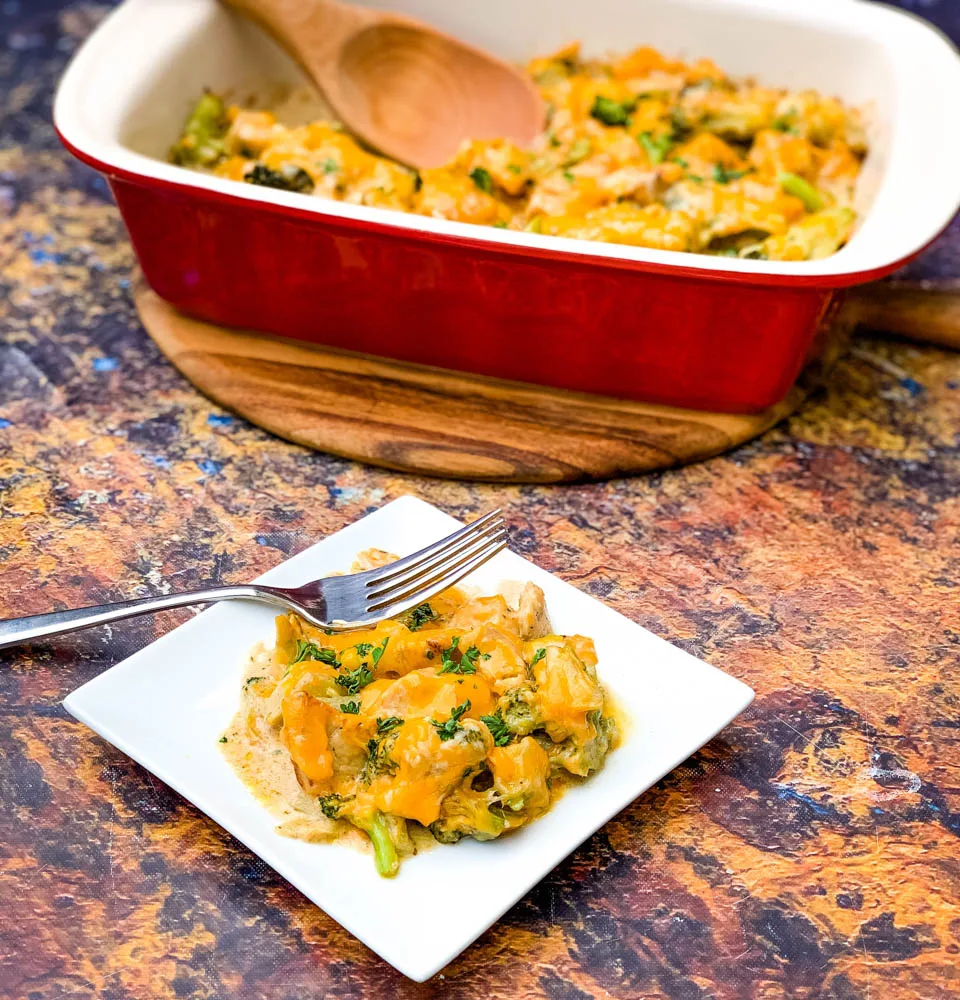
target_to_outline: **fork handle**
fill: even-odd
[[[136,616],[188,605],[234,599],[248,599],[278,603],[267,590],[251,586],[230,586],[127,601],[36,615],[0,621],[0,649],[10,647],[41,638],[63,634]]]

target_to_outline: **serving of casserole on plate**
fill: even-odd
[[[275,645],[252,654],[243,678],[240,708],[220,741],[227,759],[255,794],[281,817],[280,833],[313,842],[347,841],[372,844],[377,871],[388,878],[397,874],[402,858],[433,842],[453,844],[466,837],[490,842],[539,818],[571,783],[598,771],[617,742],[619,727],[598,676],[596,649],[590,637],[556,635],[551,627],[542,590],[534,583],[502,585],[500,594],[472,596],[455,587],[374,628],[336,635],[314,627],[295,614],[277,616]],[[372,549],[360,555],[350,570],[357,572],[394,561],[387,553]]]
[[[480,800],[492,818],[476,812],[487,824],[510,820],[510,795],[536,796],[536,780],[508,790],[509,770],[499,766],[495,752],[498,733],[505,748],[523,747],[533,760],[522,769],[542,767],[541,752],[571,776],[568,788],[535,818],[485,843],[466,836],[453,845],[407,854],[395,878],[381,878],[368,855],[336,840],[291,837],[278,829],[278,816],[257,797],[224,754],[235,728],[230,721],[245,708],[241,688],[251,675],[250,650],[258,644],[273,648],[276,636],[273,612],[259,605],[217,605],[78,689],[65,700],[66,709],[194,803],[382,957],[413,979],[424,980],[443,967],[594,831],[711,738],[749,704],[754,694],[747,686],[685,653],[513,553],[503,552],[463,583],[482,595],[496,595],[506,581],[526,581],[543,592],[545,615],[569,636],[592,636],[597,659],[596,674],[627,727],[614,751],[583,758],[574,740],[544,719],[530,730],[535,747],[525,743],[519,714],[510,715],[481,669],[511,663],[521,674],[508,690],[531,685],[526,666],[549,644],[551,661],[562,655],[591,682],[589,645],[582,643],[575,663],[559,638],[546,639],[544,621],[534,618],[528,629],[542,640],[515,660],[495,659],[486,623],[451,632],[448,610],[439,605],[438,635],[464,635],[469,641],[458,657],[440,642],[440,666],[423,673],[427,686],[436,689],[429,713],[409,710],[409,692],[395,691],[379,719],[403,718],[437,732],[437,743],[465,741],[460,725],[482,743],[490,775],[464,791]],[[358,552],[370,549],[413,551],[456,528],[455,520],[421,501],[407,496],[390,504],[283,563],[264,576],[264,582],[285,586],[348,569]],[[317,671],[315,692],[325,704],[360,701],[358,716],[377,718],[375,700],[388,696],[389,683],[369,682],[352,694],[365,658],[372,665],[372,651],[339,650],[334,657],[308,650],[300,661],[312,669],[333,658],[341,664],[331,673]],[[573,716],[553,722],[586,732],[608,713],[599,707],[595,685],[571,673],[584,697]],[[479,692],[489,722],[451,711],[468,700],[441,690],[459,679]],[[434,902],[465,882],[470,885],[470,905],[458,908],[455,920]],[[563,667],[549,683],[565,683]],[[491,661],[479,660],[481,646],[491,653]],[[433,722],[451,732],[445,742]],[[386,755],[395,761],[402,748],[393,747]],[[531,701],[538,711],[552,698]],[[580,779],[565,765],[590,774]],[[331,637],[316,637],[318,650]],[[444,658],[456,665],[443,673]],[[497,726],[498,709],[507,729]],[[311,758],[319,766],[322,749]]]

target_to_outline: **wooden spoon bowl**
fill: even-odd
[[[224,0],[230,6],[259,23],[301,64],[323,93],[338,116],[355,135],[392,158],[415,167],[439,166],[451,160],[464,139],[507,138],[522,146],[529,145],[543,127],[544,111],[541,99],[529,78],[520,69],[412,19],[344,4],[336,0]]]

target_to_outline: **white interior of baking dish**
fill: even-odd
[[[262,101],[304,84],[301,72],[263,33],[233,17],[217,0],[126,0],[94,33],[66,72],[55,102],[55,122],[62,136],[81,153],[110,169],[217,191],[254,201],[281,203],[320,214],[354,218],[396,227],[567,253],[671,265],[710,271],[835,277],[839,286],[911,256],[937,235],[960,205],[960,131],[944,112],[960,94],[960,57],[944,37],[917,18],[866,0],[575,0],[487,0],[482,4],[436,0],[368,0],[368,6],[403,11],[519,63],[579,38],[588,54],[625,51],[642,43],[685,58],[710,57],[732,76],[753,76],[767,85],[816,90],[868,107],[870,150],[857,192],[862,222],[848,246],[822,261],[796,263],[741,260],[554,238],[470,225],[311,198],[186,171],[163,160],[193,103],[204,87]],[[306,120],[317,108],[306,101],[292,111]]]

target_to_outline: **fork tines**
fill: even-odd
[[[385,618],[426,600],[462,579],[506,546],[506,533],[499,508],[441,540],[407,557],[371,573],[366,580],[366,611]]]

